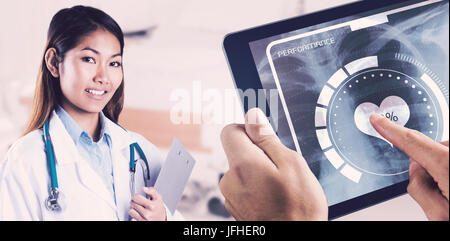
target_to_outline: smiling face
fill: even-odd
[[[73,110],[81,114],[86,113],[100,113],[106,105],[111,99],[123,80],[122,60],[120,43],[114,35],[107,31],[100,29],[82,38],[80,42],[77,46],[66,53],[63,62],[59,64],[59,76],[61,89],[63,96],[61,105],[67,112]]]

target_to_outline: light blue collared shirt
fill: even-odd
[[[90,165],[97,173],[101,178],[115,200],[115,196],[111,150],[112,143],[110,133],[107,125],[106,118],[102,112],[100,112],[100,123],[101,127],[100,138],[98,142],[94,142],[91,136],[78,125],[62,107],[58,106],[56,109],[56,113],[61,120],[67,131],[73,140],[78,151],[84,159],[88,161]]]

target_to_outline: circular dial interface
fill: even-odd
[[[315,118],[316,134],[320,145],[326,157],[335,168],[352,181],[358,183],[364,175],[389,176],[399,175],[408,172],[409,166],[409,157],[378,133],[369,122],[370,115],[376,113],[398,125],[419,131],[436,141],[441,141],[442,138],[448,138],[448,97],[444,96],[445,91],[439,85],[439,79],[429,71],[415,71],[411,75],[402,71],[387,68],[381,65],[377,56],[372,56],[353,61],[337,71],[327,82],[321,92],[317,102]]]
[[[405,154],[385,139],[370,125],[369,118],[371,114],[378,113],[396,124],[420,131],[435,140],[439,129],[438,111],[434,100],[422,83],[402,73],[390,70],[374,69],[356,75],[340,86],[333,98],[329,110],[329,120],[328,131],[337,151],[344,159],[362,172],[378,175],[396,175],[407,171],[409,167],[409,161],[405,161]]]

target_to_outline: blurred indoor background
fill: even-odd
[[[28,118],[37,72],[42,56],[46,38],[46,32],[52,16],[60,9],[80,4],[93,6],[102,9],[110,15],[119,23],[126,34],[124,55],[125,91],[125,106],[120,122],[125,127],[142,134],[159,148],[165,158],[173,138],[177,137],[198,161],[178,208],[187,220],[234,220],[223,207],[223,198],[218,187],[220,177],[228,168],[226,158],[220,143],[220,133],[226,122],[202,124],[174,125],[170,119],[170,110],[175,103],[169,99],[175,89],[193,90],[193,82],[201,84],[201,89],[233,90],[234,86],[222,49],[222,40],[227,33],[347,3],[355,0],[210,0],[151,0],[133,1],[111,0],[107,1],[13,0],[2,0],[0,10],[0,95],[0,156],[3,157],[9,147],[20,135]],[[342,220],[422,220],[426,217],[408,195],[396,199],[342,218]],[[243,115],[238,114],[237,121],[243,121]],[[192,116],[202,114],[193,112]]]

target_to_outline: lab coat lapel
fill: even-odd
[[[55,154],[57,165],[57,170],[64,168],[69,164],[75,164],[81,183],[95,195],[99,197],[107,203],[114,211],[116,207],[112,196],[99,176],[90,166],[88,162],[81,157],[73,141],[58,116],[53,111],[49,127]],[[58,180],[65,177],[58,176]]]
[[[115,188],[116,202],[119,218],[121,220],[128,220],[128,212],[130,208],[131,195],[130,186],[129,158],[130,156],[129,147],[133,140],[130,137],[129,133],[111,121],[107,120],[109,129],[111,134],[112,144],[112,151],[111,153],[113,161],[114,187]]]
[[[80,156],[73,141],[70,137],[65,128],[62,122],[56,114],[54,110],[50,118],[49,127],[50,137],[51,137],[53,148],[55,155],[57,164],[63,166],[61,165],[71,164],[80,160]]]
[[[108,190],[105,185],[105,184],[99,176],[91,167],[87,161],[81,161],[76,163],[76,164],[81,181],[84,186],[107,203],[113,210],[116,210],[116,206],[112,194]]]

